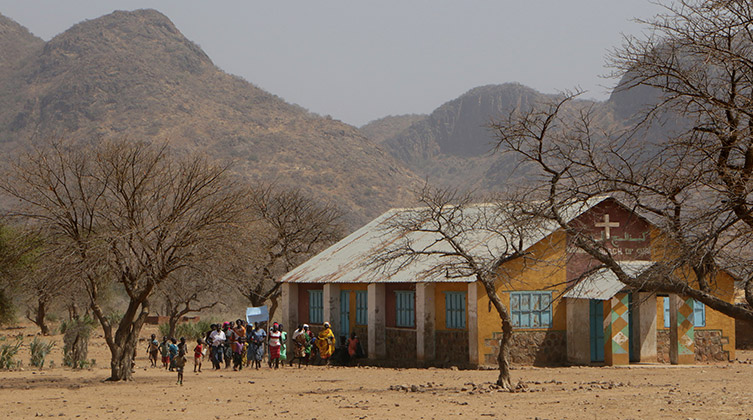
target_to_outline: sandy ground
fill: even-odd
[[[91,370],[75,371],[60,367],[61,351],[58,347],[52,356],[54,367],[37,370],[28,368],[28,352],[21,352],[18,358],[26,367],[22,371],[0,372],[0,406],[6,418],[54,417],[90,419],[156,419],[179,418],[224,419],[237,416],[263,418],[274,416],[285,419],[428,419],[474,418],[549,419],[652,419],[656,418],[701,419],[753,418],[753,352],[738,352],[738,362],[687,367],[657,365],[622,368],[581,367],[561,368],[518,368],[513,371],[513,380],[520,383],[521,391],[514,393],[491,390],[489,385],[496,379],[496,371],[437,369],[392,369],[365,367],[312,367],[213,372],[206,363],[201,374],[193,373],[190,361],[183,386],[176,385],[176,374],[149,367],[144,352],[140,350],[134,381],[126,383],[107,383],[109,354],[102,338],[95,338],[90,346],[90,358],[97,359],[97,366]],[[28,327],[21,330],[0,330],[0,335],[31,334],[35,331]],[[52,340],[62,344],[62,336],[53,336]]]

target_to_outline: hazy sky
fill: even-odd
[[[199,44],[219,67],[291,102],[296,103],[314,112],[357,125],[388,115],[426,113],[476,86],[509,82],[518,82],[547,93],[580,87],[588,91],[586,97],[605,100],[615,80],[601,78],[609,72],[604,66],[606,52],[621,43],[621,33],[639,33],[643,28],[631,20],[635,17],[651,17],[659,8],[645,0],[558,0],[354,1],[224,1],[218,2],[185,0],[163,1],[129,0],[0,0],[0,12],[30,29],[36,35],[47,40],[76,23],[118,10],[154,8],[168,16],[185,36]]]

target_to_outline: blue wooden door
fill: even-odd
[[[349,311],[350,307],[350,291],[341,291],[340,300],[340,327],[341,331],[335,333],[339,336],[343,336],[348,337],[350,333],[349,329],[350,325],[350,315]]]
[[[637,349],[635,348],[637,343],[634,342],[634,336],[633,331],[638,330],[633,328],[634,326],[634,308],[637,309],[638,305],[634,301],[634,297],[632,293],[628,293],[629,304],[628,305],[628,328],[629,336],[628,334],[629,346],[629,361],[632,362],[639,361],[636,352]]]
[[[593,362],[604,362],[604,332],[603,301],[597,300],[590,300],[589,320],[590,322],[590,338],[591,360]]]

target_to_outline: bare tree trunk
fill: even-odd
[[[477,275],[477,279],[484,285],[487,295],[498,313],[502,322],[502,336],[500,339],[500,347],[497,359],[499,370],[499,375],[497,381],[497,385],[506,390],[513,391],[510,375],[509,366],[509,347],[513,332],[511,321],[507,309],[496,292],[493,280],[488,280]]]
[[[47,336],[51,333],[48,325],[46,323],[46,316],[47,306],[48,302],[44,298],[40,297],[37,304],[37,309],[34,322],[40,328],[42,335]]]
[[[270,298],[271,304],[269,310],[269,316],[270,320],[273,319],[275,313],[279,305],[278,298],[279,295],[275,294]]]
[[[135,353],[139,335],[142,327],[149,313],[149,305],[145,298],[143,301],[132,300],[129,304],[128,308],[120,322],[117,330],[113,336],[111,327],[100,307],[96,304],[92,304],[92,309],[102,325],[105,335],[106,340],[111,352],[111,375],[106,381],[128,381],[132,380]]]
[[[175,337],[175,333],[178,321],[179,321],[180,317],[181,316],[176,316],[170,315],[168,322],[169,329],[168,334],[169,338],[171,338]]]
[[[27,318],[40,328],[42,335],[47,336],[51,333],[49,327],[45,322],[46,318],[47,307],[49,303],[47,298],[41,295],[37,299],[36,309],[34,318],[31,317],[27,310]]]
[[[512,326],[508,316],[502,323],[502,337],[500,338],[499,353],[497,359],[500,372],[497,381],[497,385],[505,389],[512,391],[513,389],[510,376],[509,363],[510,342],[511,342],[513,331]]]

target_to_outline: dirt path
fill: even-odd
[[[9,418],[53,417],[91,419],[148,419],[181,418],[224,419],[236,416],[264,418],[271,416],[286,419],[440,419],[461,418],[564,419],[644,419],[651,418],[704,419],[751,418],[753,414],[753,364],[739,363],[685,367],[660,366],[621,368],[576,367],[568,368],[521,368],[513,371],[514,380],[521,383],[521,392],[509,393],[490,390],[489,384],[497,377],[495,371],[461,371],[445,369],[389,369],[365,367],[337,368],[316,367],[233,371],[227,370],[194,374],[190,362],[183,387],[176,385],[175,373],[145,367],[148,363],[140,351],[134,382],[127,383],[105,383],[107,354],[103,345],[95,341],[91,357],[96,357],[100,366],[90,370],[74,371],[58,367],[41,371],[29,370],[0,373],[0,406]],[[747,362],[753,354],[742,351],[738,358]],[[3,335],[16,332],[2,331]]]

